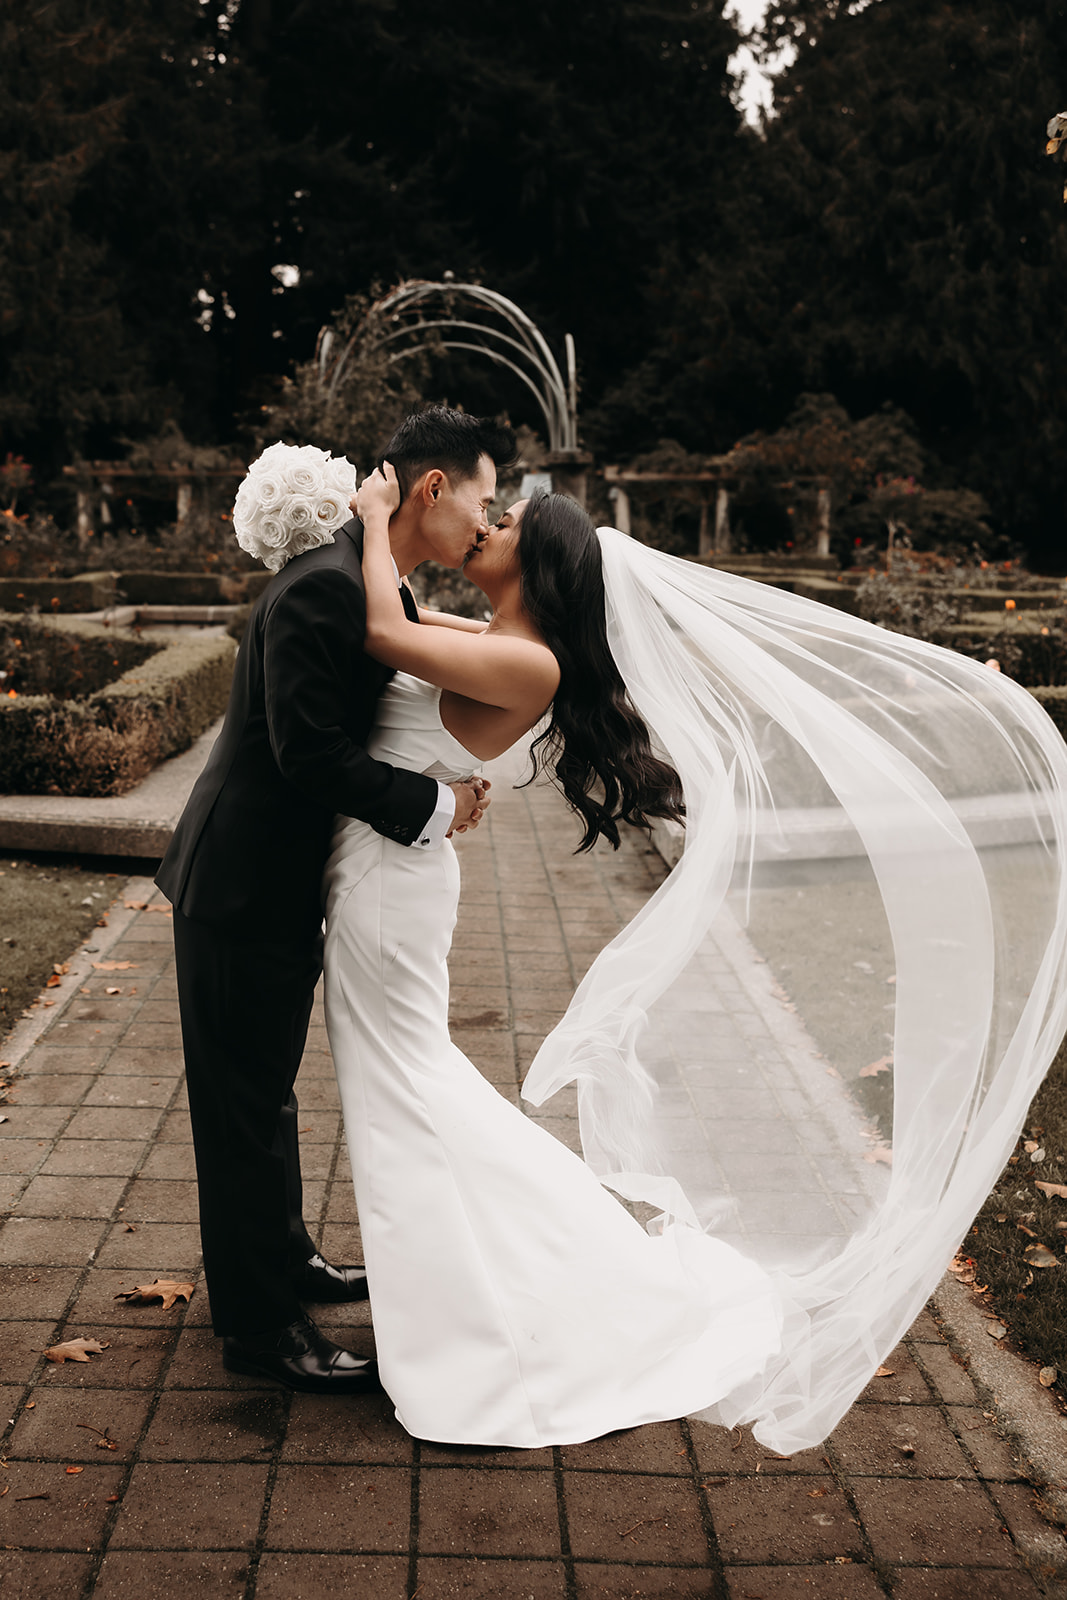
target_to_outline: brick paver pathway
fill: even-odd
[[[28,1055],[0,1133],[0,1158],[10,1213],[0,1233],[0,1423],[0,1591],[11,1600],[207,1596],[292,1600],[330,1593],[374,1600],[627,1600],[633,1596],[712,1600],[1012,1600],[1061,1593],[1053,1569],[1067,1548],[1045,1521],[973,1387],[926,1313],[825,1447],[781,1461],[743,1437],[697,1422],[671,1422],[575,1447],[518,1452],[439,1448],[408,1439],[383,1400],[300,1397],[224,1373],[208,1326],[204,1289],[172,1310],[126,1304],[115,1295],[157,1277],[195,1277],[198,1254],[192,1155],[185,1107],[168,916],[141,911],[106,957],[135,965],[93,974]],[[496,1085],[517,1101],[521,1075],[591,958],[645,900],[664,869],[639,840],[580,859],[567,854],[572,833],[551,790],[510,794],[499,783],[489,823],[462,844],[465,891],[453,962],[455,1038]],[[316,1014],[299,1083],[308,1216],[333,1259],[354,1259],[360,1246],[321,1011]],[[363,1354],[373,1347],[367,1308],[323,1309],[318,1321]],[[87,1364],[51,1365],[40,1353],[53,1341],[80,1335],[108,1345]],[[573,1101],[561,1095],[543,1119],[560,1137],[574,1141]]]

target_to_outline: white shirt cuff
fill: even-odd
[[[438,849],[443,843],[455,819],[455,797],[451,789],[438,781],[438,800],[436,808],[424,827],[419,838],[413,842],[413,848],[432,850]]]

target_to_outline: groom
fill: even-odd
[[[330,1265],[319,1255],[303,1221],[294,1083],[302,1055],[323,949],[320,886],[336,814],[360,818],[386,837],[414,849],[436,849],[454,828],[476,825],[487,803],[481,780],[451,785],[376,761],[364,749],[379,695],[392,673],[366,655],[361,523],[353,518],[326,544],[289,560],[252,611],[239,653],[225,723],[169,845],[156,881],[173,904],[177,980],[197,1176],[203,1257],[214,1330],[223,1337],[224,1366],[314,1392],[350,1393],[378,1387],[375,1366],[326,1339],[301,1309],[301,1301],[337,1302],[367,1297],[363,1269]],[[427,558],[458,569],[486,532],[499,469],[516,459],[512,430],[442,406],[408,417],[385,450],[407,492],[390,534],[399,578]],[[401,588],[406,611],[417,621],[412,593]]]

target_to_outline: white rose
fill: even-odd
[[[289,538],[289,529],[285,519],[282,515],[267,513],[260,518],[256,530],[256,535],[261,548],[272,551],[283,549],[287,545]]]
[[[281,502],[284,496],[284,489],[282,481],[278,476],[273,474],[260,477],[253,481],[259,507],[264,511],[275,509]]]
[[[319,526],[331,530],[342,525],[348,519],[349,511],[347,500],[337,494],[327,491],[317,499],[315,507],[315,519]]]
[[[331,485],[341,490],[350,485],[354,487],[356,479],[356,469],[346,457],[334,457],[327,463],[326,472],[327,478]]]
[[[293,494],[288,499],[280,513],[291,530],[296,531],[314,527],[316,520],[316,509],[317,501],[298,494]]]
[[[292,453],[293,447],[279,441],[265,449],[251,465],[249,469],[250,474],[259,475],[276,472],[284,468],[287,459]]]
[[[322,491],[325,486],[325,479],[321,463],[306,460],[292,462],[287,473],[287,479],[291,492],[302,496],[313,497]]]

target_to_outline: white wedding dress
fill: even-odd
[[[999,671],[797,595],[670,556],[601,529],[608,643],[628,695],[682,780],[687,816],[681,859],[627,927],[598,956],[528,1071],[522,1093],[535,1104],[576,1083],[583,1162],[498,1096],[448,1039],[446,963],[459,888],[455,853],[405,850],[353,820],[339,825],[327,874],[326,1008],[351,1149],[382,1377],[406,1428],[424,1438],[509,1446],[575,1441],[646,1421],[700,1412],[786,1454],[824,1440],[920,1312],[1012,1152],[1032,1098],[1067,1029],[1067,743],[1031,695]],[[383,696],[371,750],[385,760],[446,778],[469,774],[474,760],[440,725],[438,691],[399,674]],[[662,1233],[645,1232],[608,1190],[660,1209]]]
[[[779,1347],[780,1317],[768,1275],[733,1247],[685,1224],[670,1224],[656,1237],[645,1231],[579,1158],[498,1093],[449,1039],[447,962],[460,889],[458,860],[449,841],[438,851],[417,851],[395,844],[356,819],[340,819],[326,873],[325,1005],[350,1150],[382,1382],[404,1427],[417,1438],[445,1442],[521,1447],[582,1441],[611,1431],[700,1411],[753,1380]],[[401,673],[386,686],[368,749],[377,758],[449,781],[469,775],[477,761],[442,727],[438,689]]]

